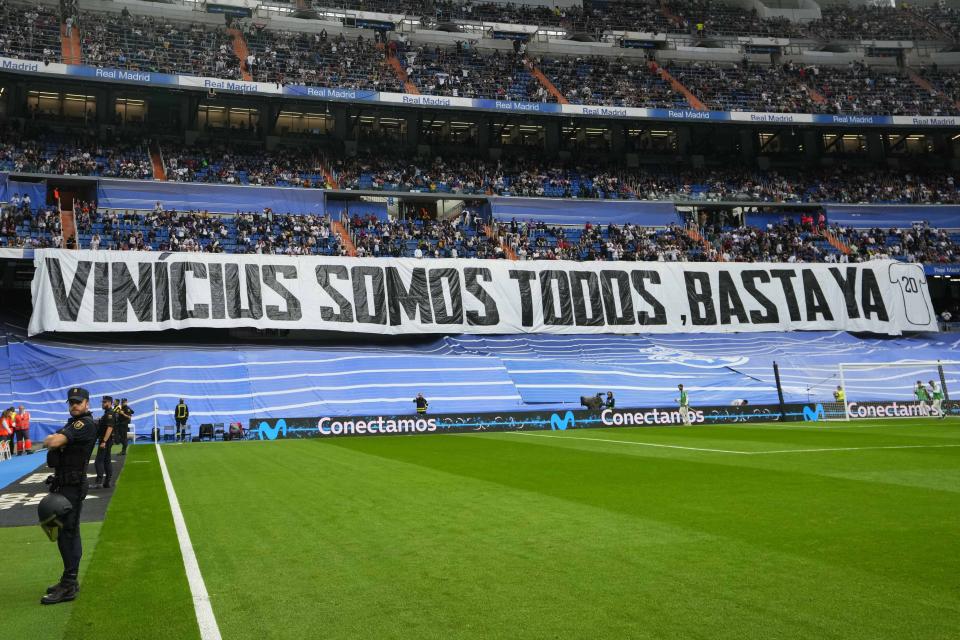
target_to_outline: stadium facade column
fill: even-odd
[[[113,122],[114,118],[112,117],[116,112],[117,91],[110,89],[98,89],[93,93],[96,97],[96,121],[100,123],[108,123]]]
[[[885,153],[882,134],[880,132],[870,131],[866,134],[867,153],[871,162],[879,163],[883,162]]]
[[[552,119],[545,124],[544,135],[546,153],[555,153],[559,151],[560,147],[560,140],[561,134],[560,123],[558,119]]]
[[[10,90],[10,94],[7,98],[6,108],[8,117],[15,117],[28,115],[26,102],[27,90],[25,82],[13,82],[8,85]]]
[[[266,118],[261,117],[261,130],[263,135],[268,136],[272,136],[276,135],[277,122],[282,108],[280,104],[267,101],[263,103],[263,109],[262,114],[266,115]]]
[[[196,94],[188,94],[187,99],[181,102],[181,122],[184,123],[186,129],[190,130],[195,128],[198,117],[198,111],[201,100]]]
[[[330,109],[334,117],[334,132],[335,138],[342,141],[346,141],[350,136],[348,130],[348,123],[347,106],[342,104],[333,104]]]
[[[481,118],[477,124],[477,146],[481,151],[489,149],[490,143],[490,134],[491,122],[485,118]]]
[[[678,153],[683,156],[687,155],[690,149],[692,137],[690,127],[685,126],[681,127],[678,127],[676,131],[677,149]]]
[[[756,135],[752,129],[745,128],[739,130],[739,141],[742,158],[747,162],[750,167],[756,158]]]
[[[626,144],[626,126],[620,122],[615,122],[610,125],[610,136],[611,152],[616,156],[623,154]]]
[[[817,162],[821,154],[821,145],[822,139],[817,131],[813,129],[808,129],[803,132],[803,152],[805,160],[808,164]]]
[[[420,114],[415,110],[410,110],[406,116],[406,143],[409,148],[414,149],[419,145],[420,135]]]

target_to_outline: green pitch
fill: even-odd
[[[163,449],[223,638],[824,638],[955,638],[960,625],[960,425],[953,419],[790,425],[757,425],[356,438],[170,446]],[[79,638],[198,638],[193,606],[154,447],[135,446],[103,525],[86,527],[88,565],[81,573],[82,592],[77,602],[51,609],[36,604],[43,587],[57,574],[55,550],[37,529],[0,530],[0,543],[9,551],[25,546],[28,553],[8,555],[0,583],[5,599],[3,626],[20,637]]]

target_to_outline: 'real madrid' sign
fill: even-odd
[[[898,334],[904,331],[938,330],[922,266],[891,261],[876,261],[851,265],[803,264],[588,262],[441,259],[433,260],[95,251],[37,250],[36,255],[30,335],[48,331],[71,332],[146,331],[194,327],[328,330],[378,334],[651,333],[835,330]]]

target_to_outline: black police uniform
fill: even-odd
[[[97,423],[97,437],[95,467],[97,478],[97,483],[102,483],[103,488],[109,488],[112,475],[112,464],[111,455],[114,442],[114,438],[112,434],[108,440],[106,436],[107,431],[111,429],[116,430],[116,417],[112,409],[108,407]],[[102,443],[106,445],[101,447]]]
[[[67,437],[67,444],[61,448],[47,450],[47,465],[55,470],[51,486],[51,492],[59,493],[68,499],[74,509],[65,517],[57,540],[64,567],[61,584],[76,587],[79,567],[82,551],[79,522],[83,501],[88,492],[87,467],[92,451],[97,441],[97,426],[89,411],[79,416],[70,418],[62,429],[57,432]]]
[[[116,421],[117,427],[115,431],[115,443],[122,445],[122,449],[120,455],[125,455],[128,447],[128,435],[130,423],[134,410],[126,404],[121,401],[121,405],[116,410]]]

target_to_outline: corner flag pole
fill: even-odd
[[[153,438],[155,443],[158,441],[158,432],[159,434],[158,425],[158,404],[155,398],[154,403],[153,419],[154,418]]]

